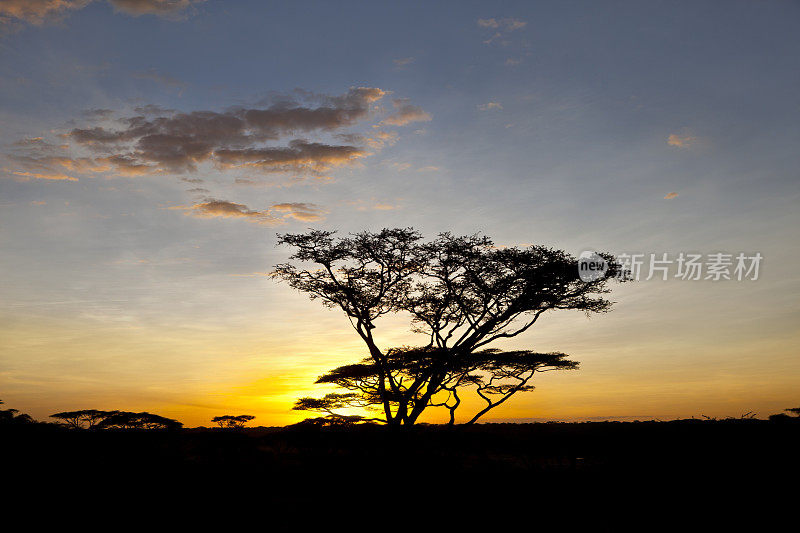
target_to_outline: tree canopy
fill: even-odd
[[[175,420],[146,412],[132,412],[115,410],[111,411],[105,411],[91,409],[56,413],[49,416],[58,420],[61,424],[73,429],[179,429],[183,424]]]
[[[86,410],[58,412],[49,416],[58,420],[61,424],[74,429],[90,429],[94,427],[100,422],[118,411],[104,411],[92,409]]]
[[[217,423],[220,428],[235,429],[243,428],[246,423],[254,419],[256,416],[248,415],[225,415],[221,416],[212,417],[212,422]]]
[[[608,311],[612,303],[602,296],[609,291],[607,281],[619,277],[620,267],[611,254],[600,254],[608,265],[606,273],[594,281],[584,282],[578,277],[578,259],[563,251],[543,246],[497,247],[487,236],[457,236],[445,232],[427,243],[413,228],[396,228],[337,237],[335,232],[316,230],[305,233],[279,235],[279,243],[295,248],[289,262],[275,266],[272,275],[328,307],[342,310],[367,348],[369,357],[358,363],[339,367],[320,377],[317,383],[335,385],[348,391],[328,394],[322,398],[301,398],[294,409],[324,411],[330,417],[342,416],[334,411],[349,408],[377,408],[383,412],[378,420],[391,425],[413,425],[426,408],[437,407],[449,410],[451,423],[455,423],[455,412],[461,404],[460,390],[471,388],[486,405],[466,420],[471,424],[516,393],[531,390],[530,380],[536,372],[578,368],[564,353],[540,353],[528,350],[504,351],[487,346],[493,342],[517,336],[532,327],[545,312],[564,309],[580,310],[588,314]],[[378,320],[385,315],[401,312],[410,315],[412,331],[426,336],[425,345],[381,348],[375,335]],[[314,265],[308,269],[299,266],[305,262]]]

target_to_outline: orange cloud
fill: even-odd
[[[383,120],[381,124],[397,126],[403,126],[413,122],[423,122],[432,120],[431,115],[423,110],[420,106],[411,105],[409,99],[404,98],[393,100],[393,105],[397,111]]]
[[[314,222],[322,219],[321,211],[313,204],[303,203],[282,203],[278,204],[274,204],[269,211],[276,211],[284,214],[284,218],[293,218],[297,220],[308,222]]]
[[[285,223],[286,219],[293,219],[308,222],[314,222],[322,219],[323,211],[314,204],[306,203],[283,203],[273,204],[269,209],[260,211],[251,209],[246,205],[223,200],[209,199],[191,206],[172,206],[167,209],[185,211],[185,214],[198,218],[244,218],[251,222],[260,224],[273,226]]]
[[[0,5],[0,28],[9,27],[18,22],[40,25],[52,20],[59,20],[70,11],[79,10],[96,0],[1,0]],[[108,0],[115,10],[133,16],[149,14],[167,18],[176,18],[193,4],[202,2],[205,0]]]
[[[359,211],[367,211],[374,210],[383,211],[399,209],[401,207],[396,204],[391,204],[386,202],[376,201],[374,198],[369,201],[371,202],[365,202],[364,200],[360,200],[350,203]]]
[[[696,142],[697,138],[688,134],[670,134],[667,140],[668,145],[677,147],[682,148],[686,148],[695,142]]]
[[[5,0],[0,3],[0,22],[7,24],[14,20],[23,21],[36,25],[40,25],[50,18],[58,18],[68,11],[82,8],[89,4],[92,0]]]
[[[678,195],[678,193],[676,192],[670,192],[663,198],[668,200],[671,199],[676,198]]]
[[[115,10],[136,17],[143,15],[150,14],[162,17],[173,18],[177,15],[183,12],[193,4],[199,3],[206,0],[109,0],[109,3],[114,6]]]
[[[217,150],[214,154],[214,160],[223,167],[238,167],[243,166],[254,167],[273,172],[308,172],[316,174],[330,170],[331,168],[351,164],[356,160],[367,155],[365,151],[353,146],[341,146],[307,142],[302,140],[295,140],[290,142],[288,147],[237,149],[227,149]]]
[[[78,178],[70,176],[63,174],[46,174],[33,172],[19,171],[12,171],[11,173],[29,180],[30,178],[37,179],[60,181],[79,181]]]

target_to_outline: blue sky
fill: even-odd
[[[358,346],[344,319],[260,276],[289,253],[275,247],[275,233],[314,227],[347,231],[411,225],[425,232],[486,233],[500,245],[547,244],[571,251],[762,253],[762,276],[757,282],[649,281],[616,289],[617,310],[602,318],[549,317],[537,333],[514,342],[573,353],[583,370],[543,380],[538,391],[497,414],[506,418],[609,416],[692,416],[700,408],[724,417],[758,408],[763,416],[788,406],[800,382],[797,325],[798,142],[800,138],[800,6],[790,2],[317,2],[76,2],[66,11],[48,0],[30,2],[24,12],[11,0],[0,3],[0,232],[1,398],[40,416],[85,404],[87,397],[128,408],[153,409],[199,424],[215,409],[246,407],[257,412],[263,424],[291,421],[291,399],[313,389],[312,378],[332,365],[357,358]],[[275,138],[242,141],[242,147],[215,133],[209,152],[183,168],[165,163],[161,146],[142,150],[126,119],[142,115],[148,123],[205,110],[229,117],[286,103],[306,109],[328,106],[351,113],[331,127],[291,125]],[[313,155],[289,168],[245,160],[244,151],[223,161],[224,150],[287,148],[307,154],[297,141],[356,149],[354,157],[323,161]],[[74,132],[95,129],[132,135],[124,145],[90,144]],[[399,318],[386,327],[386,344],[411,340],[405,320]],[[114,155],[147,169],[112,165]],[[352,96],[361,87],[380,92]]]

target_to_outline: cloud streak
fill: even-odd
[[[25,23],[39,26],[46,23],[63,19],[67,14],[84,8],[97,0],[3,0],[0,4],[0,28],[9,29]],[[205,0],[106,0],[114,9],[114,11],[137,17],[143,15],[153,15],[169,19],[181,18],[193,4],[201,3]]]
[[[485,104],[478,105],[478,109],[482,111],[495,110],[503,110],[503,107],[501,103],[497,102],[489,102]]]
[[[667,140],[668,145],[673,146],[680,148],[688,148],[697,141],[697,138],[688,134],[670,134]]]
[[[494,32],[488,39],[484,40],[484,44],[490,44],[499,39],[503,45],[509,44],[504,39],[509,33],[523,29],[527,26],[527,22],[514,18],[509,17],[498,19],[494,18],[480,19],[477,20],[478,27],[485,29],[493,30]]]
[[[270,226],[274,226],[286,223],[288,219],[292,219],[305,222],[315,222],[322,219],[324,212],[316,204],[306,203],[278,203],[265,210],[254,210],[243,204],[217,199],[205,199],[204,201],[188,206],[173,206],[168,209],[181,210],[187,215],[197,218],[243,218],[250,222]]]

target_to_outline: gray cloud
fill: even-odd
[[[513,18],[504,18],[500,19],[490,18],[488,19],[478,19],[477,23],[479,27],[481,27],[505,31],[509,32],[524,28],[528,22]]]
[[[112,123],[88,124],[61,134],[60,153],[33,152],[34,148],[49,146],[43,138],[24,139],[14,147],[18,153],[5,156],[19,167],[12,171],[59,174],[66,170],[81,173],[103,172],[126,176],[192,173],[205,163],[220,169],[244,168],[264,173],[285,173],[322,178],[332,169],[355,164],[360,159],[397,141],[398,134],[371,127],[367,136],[345,130],[385,112],[378,103],[388,92],[378,88],[356,87],[340,95],[325,95],[299,90],[287,95],[274,95],[261,107],[240,106],[223,111],[205,110],[178,112],[155,105],[144,105],[134,108],[135,114],[118,118]],[[420,107],[411,104],[407,98],[393,99],[393,112],[378,124],[400,126],[414,122],[431,120],[431,116]],[[91,118],[112,116],[113,110],[96,109],[86,112]],[[306,138],[327,134],[327,141]]]
[[[109,118],[114,115],[114,111],[110,109],[88,109],[82,113],[87,119],[94,120],[104,120]]]
[[[370,115],[372,103],[383,97],[387,92],[374,88],[353,88],[344,95],[322,98],[322,104],[315,107],[293,101],[282,101],[265,109],[251,108],[236,108],[225,112],[203,111],[158,115],[162,110],[154,105],[145,109],[151,116],[139,115],[122,119],[123,129],[111,129],[99,126],[74,129],[66,135],[70,140],[100,153],[111,152],[99,159],[126,173],[180,173],[195,170],[200,162],[211,161],[223,167],[248,166],[272,172],[320,173],[334,167],[350,163],[367,154],[363,149],[352,145],[332,145],[296,139],[283,146],[258,146],[268,141],[274,141],[291,134],[333,131],[352,125]]]

